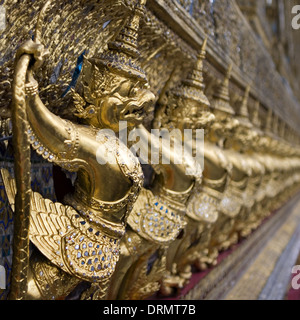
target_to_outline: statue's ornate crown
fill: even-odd
[[[101,65],[106,67],[113,72],[123,75],[127,77],[133,77],[146,83],[147,79],[146,75],[144,71],[141,67],[137,59],[140,55],[138,48],[138,33],[140,22],[140,20],[144,13],[145,0],[140,0],[137,4],[133,13],[129,18],[125,25],[120,32],[113,41],[108,42],[108,50],[104,51],[100,56],[95,58],[94,61],[97,65]]]
[[[251,128],[253,126],[249,119],[248,102],[250,90],[250,85],[248,85],[245,90],[245,93],[243,97],[239,107],[237,113],[236,113],[238,121],[245,127]]]
[[[183,80],[179,87],[178,87],[173,90],[173,94],[178,97],[181,97],[187,99],[191,99],[199,103],[199,107],[205,107],[209,108],[210,104],[207,98],[204,93],[204,89],[205,87],[203,77],[203,62],[206,56],[206,52],[207,38],[205,38],[200,52],[197,58],[197,61],[192,71],[190,72],[185,80]]]
[[[226,75],[223,82],[221,84],[217,89],[216,92],[213,97],[212,107],[217,110],[219,110],[229,114],[233,115],[236,113],[230,104],[229,89],[229,80],[231,76],[232,66],[232,64],[230,64],[227,70]]]

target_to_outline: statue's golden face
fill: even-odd
[[[129,128],[133,128],[141,124],[146,114],[150,112],[153,107],[155,96],[147,87],[144,83],[138,82],[134,82],[120,76],[120,84],[117,90],[110,95],[108,95],[98,101],[97,106],[97,118],[99,126],[111,129],[116,132],[119,131],[119,121],[126,121]]]
[[[179,122],[181,122],[181,126],[185,129],[196,129],[198,128],[199,114],[200,113],[197,107],[197,105],[193,100],[187,99],[183,99],[181,102],[181,108],[183,109],[182,116],[179,115]]]
[[[141,124],[146,114],[150,112],[153,107],[155,98],[154,94],[148,89],[148,84],[133,77],[126,76],[113,72],[105,67],[97,65],[86,59],[83,71],[84,100],[87,104],[78,116],[85,119],[90,124],[99,128],[107,128],[117,132],[119,131],[119,121],[127,121],[127,127],[133,128]]]
[[[215,118],[213,114],[208,110],[203,107],[196,101],[192,99],[183,98],[171,99],[170,97],[169,102],[170,108],[172,111],[171,119],[172,118],[175,126],[181,130],[188,129],[205,129],[208,133],[210,125],[211,125]]]
[[[211,138],[213,141],[217,141],[222,138],[231,138],[235,133],[239,125],[239,124],[238,120],[234,119],[231,114],[218,110],[214,110],[215,119],[216,119],[214,123],[212,124],[210,132],[211,134]]]
[[[240,125],[237,129],[233,138],[234,138],[234,140],[239,149],[247,148],[248,147],[254,144],[257,140],[258,136],[256,132],[247,127],[240,124]]]

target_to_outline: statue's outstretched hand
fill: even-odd
[[[23,44],[19,47],[16,53],[16,61],[18,61],[23,54],[27,54],[32,55],[32,61],[30,65],[30,70],[34,71],[38,70],[42,65],[45,59],[45,58],[49,56],[49,52],[42,44],[34,42],[33,40],[28,40]]]

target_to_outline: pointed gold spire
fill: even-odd
[[[232,68],[232,64],[230,64],[226,72],[225,78],[224,79],[222,83],[218,88],[217,91],[214,96],[215,98],[225,100],[223,101],[228,101],[230,100],[229,95],[229,81],[231,77]]]
[[[247,85],[246,90],[245,88],[245,93],[243,97],[242,102],[238,111],[237,114],[238,115],[240,116],[248,119],[249,117],[248,106],[248,102],[250,90],[250,85]]]
[[[259,129],[261,126],[261,120],[259,116],[260,102],[257,100],[254,106],[254,108],[252,118],[252,123],[255,127]]]
[[[133,77],[145,82],[147,82],[147,78],[145,72],[141,67],[138,58],[140,54],[138,50],[138,34],[140,22],[141,17],[144,15],[144,7],[147,0],[140,0],[137,4],[132,15],[129,18],[125,25],[119,33],[113,40],[108,43],[108,50],[102,53],[99,58],[92,59],[99,65],[103,65],[112,71],[129,77]]]
[[[265,131],[267,132],[271,132],[272,130],[272,116],[273,112],[272,109],[269,108],[267,114],[265,125]]]
[[[203,91],[205,87],[203,77],[203,61],[205,60],[206,56],[207,37],[206,37],[202,45],[200,52],[197,57],[197,61],[193,70],[189,74],[187,78],[184,82],[185,84],[200,90],[201,91]]]
[[[232,68],[232,64],[230,64],[228,68],[224,79],[221,85],[217,88],[216,92],[213,96],[213,99],[212,106],[214,109],[222,111],[232,115],[236,114],[235,113],[234,109],[232,108],[230,104],[229,89],[229,81],[231,76]]]
[[[280,127],[280,131],[279,134],[282,139],[283,137],[284,139],[285,135],[286,124],[283,120]]]
[[[173,90],[172,90],[174,95],[188,99],[194,100],[198,103],[203,107],[209,108],[210,104],[207,98],[204,93],[205,86],[203,76],[203,62],[206,56],[207,37],[203,41],[202,47],[198,56],[197,57],[197,61],[192,71],[188,75],[186,79],[182,81],[181,85]]]
[[[279,118],[277,114],[274,113],[273,116],[273,125],[272,130],[273,128],[273,133],[276,135],[278,135],[279,122]]]
[[[247,127],[252,127],[252,124],[249,119],[248,104],[249,95],[250,91],[250,85],[247,85],[242,101],[240,105],[236,114],[238,119],[240,123]]]

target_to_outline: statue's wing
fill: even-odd
[[[7,197],[10,205],[13,211],[15,211],[15,202],[16,188],[16,184],[14,179],[12,179],[8,170],[2,168],[0,172],[1,172],[2,179],[6,192]]]
[[[61,249],[61,235],[68,233],[68,226],[71,226],[71,222],[66,210],[72,210],[72,207],[65,206],[57,202],[55,203],[48,199],[45,199],[38,193],[32,191],[31,198],[30,234],[30,239],[43,254],[54,263],[60,266],[62,262],[61,255],[57,254]],[[7,196],[13,212],[15,208],[15,199],[16,189],[15,180],[10,177],[9,172],[5,169],[1,169],[1,173]],[[77,212],[73,209],[75,213]]]
[[[35,246],[53,263],[65,271],[87,281],[96,280],[102,280],[110,277],[119,258],[119,243],[118,236],[114,237],[104,233],[88,221],[83,219],[73,207],[49,200],[44,198],[38,193],[32,192],[31,196],[30,225],[30,239]],[[16,192],[15,181],[10,176],[9,172],[5,169],[1,169],[1,173],[8,199],[13,211],[14,209],[14,200]]]
[[[30,239],[48,259],[61,266],[61,236],[66,234],[68,231],[68,227],[71,228],[71,222],[66,212],[69,207],[63,205],[59,203],[54,203],[48,199],[44,199],[40,194],[33,192],[31,200],[31,208],[30,231]]]

